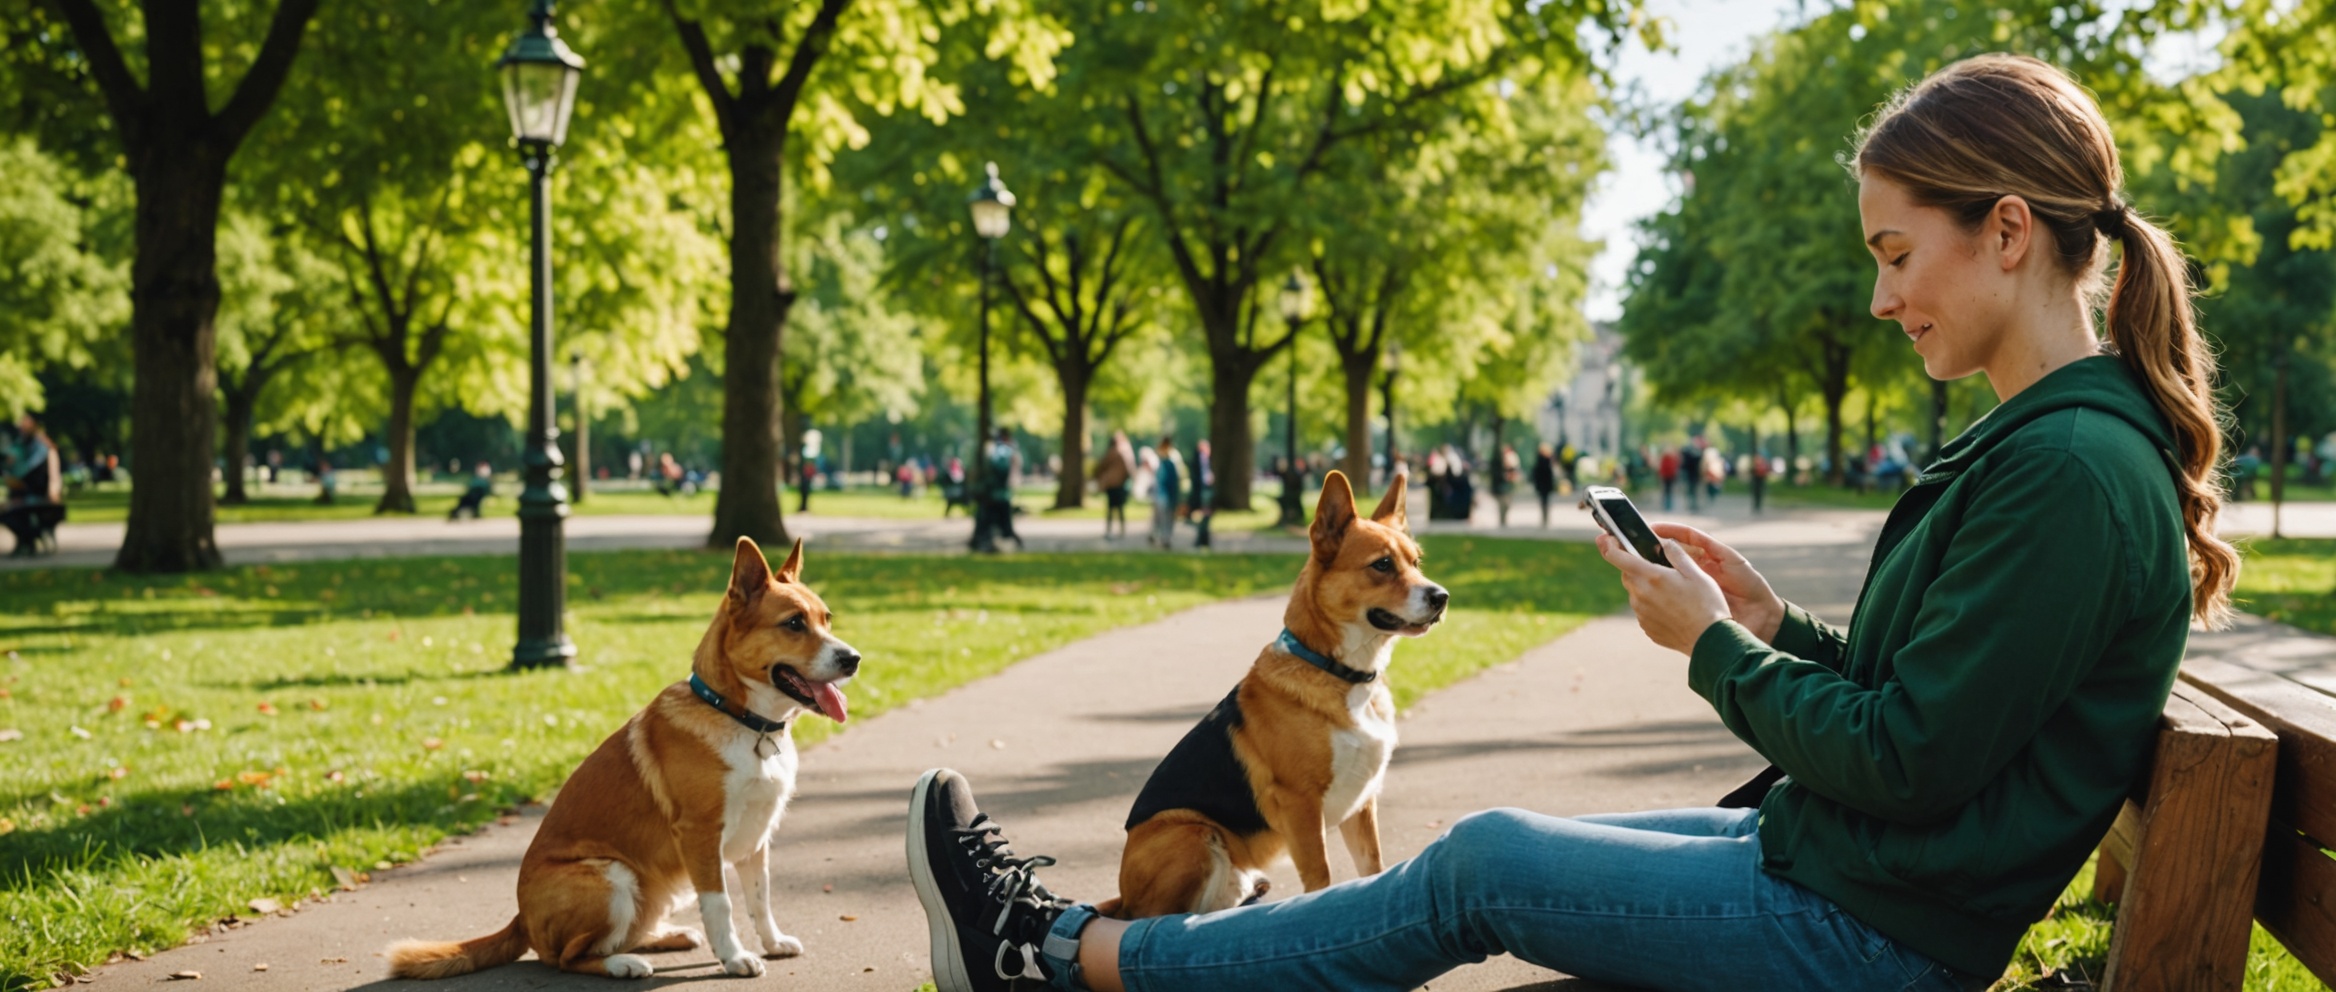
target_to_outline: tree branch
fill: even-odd
[[[129,145],[141,138],[146,94],[129,70],[115,41],[93,0],[46,0],[51,10],[69,26],[117,126]]]
[[[831,44],[841,15],[851,4],[853,0],[821,0],[820,7],[795,47],[787,70],[773,90],[771,108],[767,111],[775,116],[777,124],[783,127],[788,123],[811,73]]]
[[[735,99],[721,75],[703,28],[698,22],[685,19],[680,15],[671,0],[663,0],[663,6],[680,35],[694,72],[714,108],[718,128],[726,143],[732,143],[732,121]]]
[[[220,152],[233,151],[248,134],[277,96],[297,55],[301,39],[319,4],[319,0],[280,0],[258,54],[227,102],[213,119],[213,134]]]

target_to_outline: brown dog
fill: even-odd
[[[1311,551],[1285,612],[1285,631],[1257,659],[1237,688],[1176,746],[1148,780],[1130,815],[1120,874],[1120,897],[1097,907],[1102,914],[1124,919],[1221,910],[1256,898],[1266,890],[1263,868],[1285,854],[1293,860],[1307,892],[1330,884],[1326,829],[1339,826],[1358,872],[1372,875],[1383,869],[1375,803],[1396,738],[1390,692],[1378,677],[1389,661],[1395,637],[1422,635],[1443,617],[1449,593],[1420,574],[1420,550],[1405,530],[1404,477],[1399,474],[1369,520],[1359,519],[1347,478],[1335,470],[1326,477],[1310,533]]]
[[[778,930],[769,905],[766,846],[793,791],[798,756],[787,727],[793,717],[810,710],[842,723],[848,714],[839,686],[856,673],[861,656],[829,631],[833,616],[821,599],[799,581],[803,551],[800,540],[775,576],[752,540],[739,539],[728,591],[693,657],[691,680],[669,686],[591,754],[563,786],[520,865],[517,915],[502,932],[459,943],[402,942],[389,951],[393,978],[439,979],[511,962],[528,950],[564,971],[632,978],[649,976],[651,963],[631,951],[687,950],[706,938],[729,975],[759,976],[765,965],[739,946],[723,866],[735,864],[766,957],[800,955],[802,944]],[[707,934],[666,925],[667,912],[693,888]]]

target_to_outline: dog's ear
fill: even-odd
[[[734,603],[741,606],[751,602],[766,591],[771,580],[771,571],[758,545],[750,537],[742,536],[737,541],[732,574],[727,594]]]
[[[1309,533],[1313,554],[1325,563],[1334,558],[1356,515],[1352,489],[1345,475],[1334,469],[1325,476],[1314,518]]]
[[[776,573],[777,582],[785,583],[799,583],[803,558],[804,543],[802,538],[796,538],[789,555]]]
[[[1405,499],[1408,470],[1404,469],[1397,472],[1371,517],[1374,522],[1399,530],[1408,531]]]

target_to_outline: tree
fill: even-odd
[[[299,250],[299,242],[290,238],[272,239],[255,216],[231,213],[223,227],[221,260],[223,303],[219,312],[218,379],[224,408],[226,485],[219,502],[230,505],[247,503],[246,466],[263,395],[287,372],[333,349],[334,308],[330,302],[335,275],[327,262]],[[329,395],[305,389],[303,400],[329,402]]]
[[[895,309],[877,288],[883,272],[884,245],[868,230],[854,228],[847,215],[832,214],[824,219],[811,237],[798,239],[789,250],[797,256],[789,269],[802,274],[788,359],[782,367],[784,439],[797,447],[796,459],[808,457],[800,448],[807,427],[821,421],[842,429],[871,416],[901,417],[914,412],[924,380],[916,319]],[[809,486],[801,496],[808,506]]]
[[[1497,80],[1586,62],[1578,40],[1601,30],[1613,38],[1627,18],[1622,9],[1601,4],[1466,1],[1330,6],[1303,13],[1265,5],[1124,4],[1092,0],[1069,15],[1080,36],[1065,57],[1061,85],[1081,98],[1090,122],[1070,136],[1095,143],[1095,153],[1117,182],[1153,214],[1152,230],[1186,294],[1212,367],[1209,434],[1220,464],[1219,507],[1246,508],[1255,461],[1249,404],[1250,385],[1266,362],[1290,344],[1272,313],[1271,286],[1307,255],[1291,240],[1294,201],[1326,168],[1339,145],[1383,130],[1398,131],[1441,119],[1454,101],[1490,98]]]
[[[797,298],[782,249],[784,192],[790,168],[810,171],[839,147],[865,139],[852,107],[879,114],[914,110],[937,122],[961,111],[954,88],[924,71],[941,58],[942,39],[957,47],[992,47],[1042,78],[1059,36],[1016,4],[987,4],[988,18],[975,20],[972,0],[928,4],[905,0],[820,0],[815,4],[768,4],[749,12],[702,0],[661,0],[719,128],[730,180],[729,215],[730,295],[724,346],[723,480],[708,546],[727,547],[742,535],[768,543],[787,540],[777,489],[783,458],[779,427],[779,365],[788,313]],[[808,108],[806,148],[789,155],[800,109]],[[977,45],[981,28],[988,28],[988,46]],[[824,82],[814,85],[814,73],[825,66]]]
[[[281,0],[273,5],[245,6],[212,26],[228,29],[206,39],[199,0],[147,0],[139,31],[124,35],[143,41],[143,81],[124,53],[97,0],[44,0],[67,25],[108,112],[135,190],[136,250],[131,272],[135,381],[130,458],[138,479],[116,568],[133,572],[176,572],[219,567],[210,484],[215,423],[215,316],[220,300],[215,238],[229,162],[276,97],[291,68],[318,0]],[[233,76],[212,53],[253,51],[241,76]],[[261,10],[272,11],[254,49],[247,45]],[[214,108],[210,97],[214,80],[230,83],[225,101]]]
[[[506,153],[505,115],[489,64],[513,28],[507,9],[438,0],[380,0],[321,24],[310,46],[316,57],[255,143],[260,160],[246,186],[307,250],[331,260],[332,277],[353,316],[337,330],[340,343],[374,358],[382,379],[390,456],[376,513],[413,513],[416,423],[431,411],[456,404],[480,414],[524,413],[528,277],[524,186],[516,160]],[[579,108],[555,178],[569,209],[555,212],[555,291],[564,338],[595,354],[600,385],[629,393],[661,383],[696,349],[701,298],[714,262],[705,183],[684,166],[696,119],[687,88],[656,74],[656,49],[623,39],[621,20],[569,19],[561,27],[596,52],[596,69],[580,85]],[[364,85],[350,86],[347,66],[365,66]]]
[[[76,201],[95,194],[117,199],[118,190],[79,189],[96,185],[75,175],[70,167],[38,150],[28,138],[0,139],[0,174],[9,177],[0,187],[0,413],[10,415],[44,406],[43,388],[34,373],[47,365],[88,366],[93,343],[111,334],[129,312],[125,267],[108,261],[93,240],[103,207]]]
[[[1915,362],[1869,319],[1871,261],[1859,241],[1855,181],[1840,165],[1859,126],[1892,92],[1957,59],[1984,51],[2029,50],[2049,55],[2096,89],[2124,138],[2156,127],[2185,136],[2164,154],[2131,159],[2138,170],[2159,162],[2186,170],[2220,143],[2229,123],[2184,89],[2161,87],[2138,69],[2147,41],[2160,32],[2192,23],[2184,4],[2153,5],[2113,12],[2038,1],[1984,5],[1962,0],[1917,0],[1889,5],[1861,0],[1818,13],[1803,24],[1763,40],[1746,62],[1717,71],[1673,117],[1671,167],[1685,188],[1678,206],[1649,221],[1621,323],[1628,353],[1667,399],[1772,398],[1778,382],[1807,381],[1825,402],[1830,478],[1843,481],[1843,405],[1856,381],[1880,392],[1916,381]]]
[[[1579,315],[1583,268],[1593,247],[1580,242],[1576,230],[1590,182],[1601,170],[1603,133],[1586,115],[1596,98],[1586,77],[1568,67],[1533,78],[1501,80],[1494,98],[1456,105],[1446,120],[1408,132],[1383,132],[1353,141],[1332,155],[1332,164],[1309,197],[1306,230],[1318,253],[1311,266],[1326,305],[1327,337],[1338,357],[1344,391],[1345,470],[1355,479],[1371,478],[1369,401],[1383,350],[1409,324],[1407,360],[1444,363],[1454,380],[1467,383],[1468,401],[1506,418],[1539,404],[1562,370],[1570,342],[1588,332]]]

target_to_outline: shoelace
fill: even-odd
[[[992,934],[1001,940],[993,960],[993,969],[1002,980],[1047,980],[1038,960],[1038,945],[1027,932],[1008,937],[1006,932],[1010,924],[1025,932],[1038,918],[1029,913],[1067,907],[1071,901],[1054,895],[1037,880],[1033,870],[1058,863],[1050,856],[1015,857],[1002,835],[1002,827],[980,813],[968,826],[951,829],[973,860],[976,868],[991,872],[985,883],[985,894],[999,907]],[[1021,959],[1014,973],[1007,970],[1009,949],[1020,953]],[[1031,912],[1016,912],[1018,907]]]

